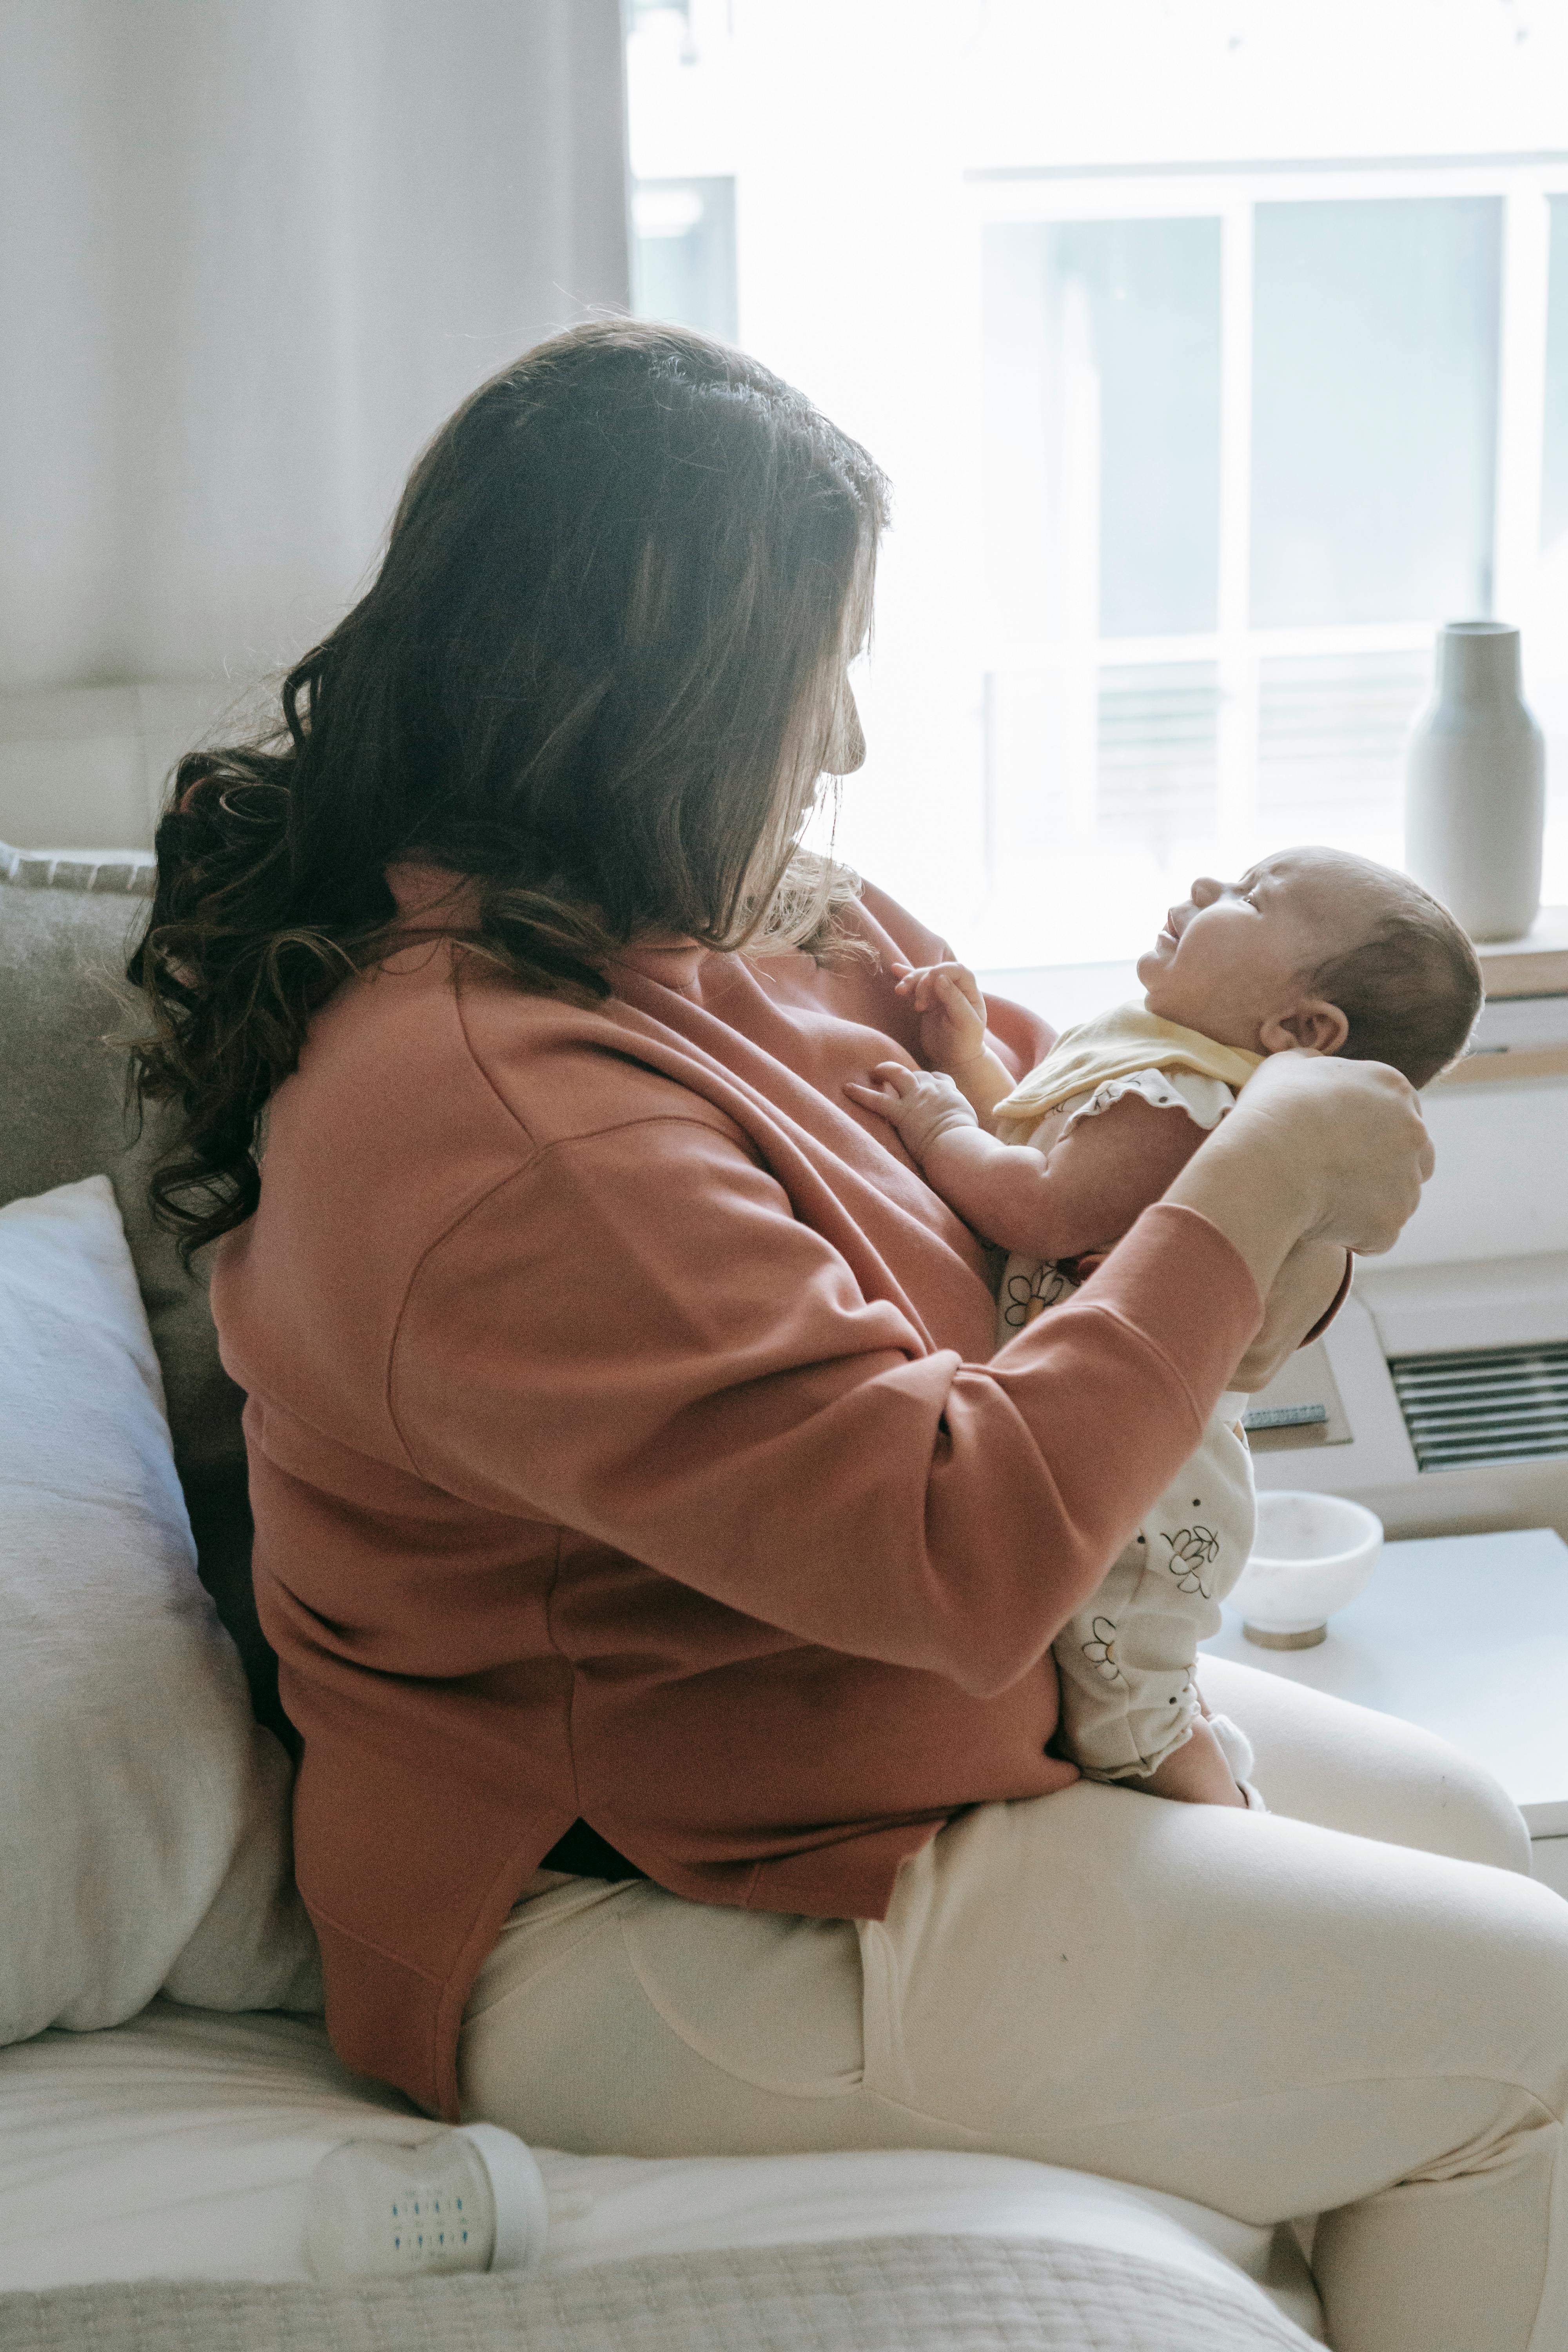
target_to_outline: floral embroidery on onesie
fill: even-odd
[[[1233,1392],[1222,1398],[1195,1450],[1081,1610],[1068,1621],[1053,1645],[1062,1688],[1062,1740],[1088,1777],[1109,1780],[1147,1775],[1189,1738],[1199,1710],[1194,1676],[1198,1643],[1220,1629],[1220,1607],[1249,1557],[1256,1525],[1251,1462],[1238,1420],[1247,1400]],[[1129,1096],[1186,1117],[1205,1131],[1218,1124],[1260,1057],[1225,1048],[1131,1008],[1068,1034],[1047,1062],[998,1107],[997,1131],[1005,1140],[1050,1148],[1081,1119],[1097,1117]],[[1014,1253],[1006,1264],[998,1301],[998,1345],[1078,1291],[1077,1267]],[[1052,1068],[1059,1063],[1089,1082],[1063,1097]],[[1160,1066],[1155,1056],[1190,1037],[1186,1066]]]

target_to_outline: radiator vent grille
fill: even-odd
[[[1546,1344],[1408,1356],[1391,1360],[1390,1370],[1419,1469],[1423,1472],[1568,1454],[1568,1341]]]

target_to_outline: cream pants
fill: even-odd
[[[1568,2344],[1568,2176],[1562,2135],[1568,2081],[1568,1904],[1527,1878],[1528,1845],[1518,1813],[1489,1776],[1428,1734],[1249,1669],[1205,1659],[1205,1695],[1251,1735],[1268,1814],[1184,1804],[1089,1781],[1044,1799],[974,1808],[902,1867],[886,1923],[826,1922],[691,1904],[648,1884],[573,1880],[517,1907],[480,1976],[466,2016],[459,2059],[464,2110],[562,2149],[654,2155],[904,2147],[973,2148],[1030,2157],[1174,2192],[1257,2224],[1321,2211],[1312,2261],[1335,2352],[1562,2352]]]

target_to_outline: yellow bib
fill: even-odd
[[[1154,1016],[1137,1004],[1126,1004],[1065,1031],[1047,1057],[995,1107],[995,1119],[1030,1130],[1047,1113],[1072,1097],[1146,1069],[1184,1069],[1216,1080],[1239,1091],[1265,1057],[1255,1052],[1226,1045],[1188,1028]]]

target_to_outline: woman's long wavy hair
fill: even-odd
[[[397,927],[387,866],[416,858],[478,882],[460,936],[530,991],[602,998],[605,959],[642,936],[678,934],[719,950],[801,944],[829,953],[837,912],[856,886],[842,869],[796,854],[796,835],[840,736],[843,662],[866,628],[886,484],[867,454],[771,373],[743,355],[679,328],[619,319],[584,324],[540,345],[476,392],[435,437],[410,476],[374,585],[284,680],[279,723],[261,740],[184,757],[158,830],[156,897],[128,973],[151,1003],[153,1031],[132,1046],[132,1095],[175,1107],[171,1142],[151,1182],[154,1212],[191,1255],[250,1215],[258,1202],[257,1124],[269,1096],[295,1066],[310,1017],[342,980],[385,954]]]

